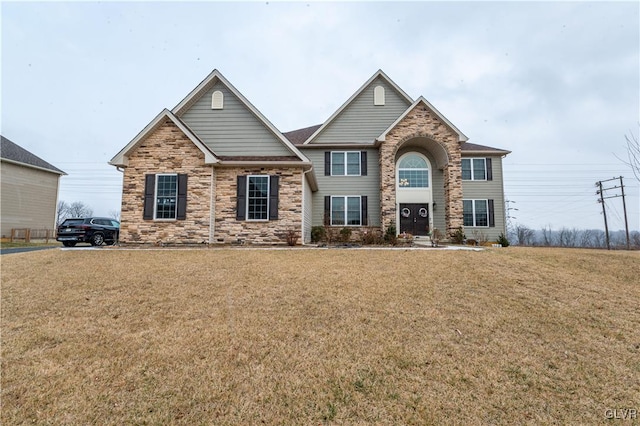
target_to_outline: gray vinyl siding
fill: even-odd
[[[316,137],[312,143],[324,144],[357,143],[364,143],[371,142],[392,124],[411,104],[398,93],[383,79],[379,77],[367,87]],[[385,87],[385,106],[374,106],[374,88],[379,85]]]
[[[503,179],[502,158],[499,156],[488,156],[475,155],[471,156],[463,156],[463,158],[492,158],[492,181],[462,181],[463,199],[494,199],[494,209],[495,227],[465,227],[465,233],[468,238],[475,238],[473,231],[484,234],[490,240],[495,241],[501,233],[505,233],[505,219],[504,202]]]
[[[313,163],[318,184],[318,190],[313,195],[313,226],[322,226],[324,219],[324,196],[341,195],[368,196],[368,226],[380,226],[380,182],[379,155],[377,149],[366,149],[367,155],[367,176],[324,176],[324,149],[306,149],[302,151]]]
[[[0,213],[1,221],[1,237],[10,237],[12,228],[47,229],[53,230],[55,226],[56,207],[58,192],[59,174],[44,171],[2,161],[1,166],[1,209]]]
[[[303,243],[307,243],[311,242],[311,230],[313,219],[313,194],[309,184],[306,178],[307,177],[303,177],[303,189],[304,193],[303,214]]]
[[[238,156],[242,155],[263,156],[287,156],[294,155],[271,131],[261,120],[257,117],[222,83],[218,82],[198,100],[180,117],[195,133],[216,155],[225,156]],[[212,93],[219,89],[224,95],[224,108],[219,110],[211,110]]]

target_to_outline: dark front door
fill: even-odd
[[[400,204],[400,233],[406,232],[418,236],[423,236],[428,234],[429,230],[429,213],[428,204],[423,204],[419,203],[417,204]]]

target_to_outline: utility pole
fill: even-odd
[[[603,214],[604,218],[607,249],[610,250],[610,243],[607,220],[604,200],[612,198],[622,197],[623,206],[624,212],[626,236],[626,244],[628,251],[630,248],[630,242],[625,197],[624,191],[623,176],[614,177],[614,178],[596,182],[596,186],[599,188],[596,194],[601,196],[598,202],[602,204]],[[603,182],[615,181],[616,180],[620,180],[620,186],[615,186],[607,188],[603,188]],[[620,188],[622,194],[618,194],[605,197],[605,191],[615,190]]]
[[[518,211],[518,209],[514,207],[511,207],[511,203],[517,203],[514,201],[510,200],[506,199],[508,200],[505,200],[505,209],[506,229],[507,235],[509,235],[511,231],[513,237],[514,233],[513,228],[511,220],[513,219],[517,219],[517,218],[511,215],[509,211]]]
[[[620,181],[620,185],[622,197],[623,206],[625,223],[626,238],[626,242],[627,250],[630,250],[630,245],[629,228],[628,223],[626,206],[624,190],[623,177],[621,176],[619,177]]]
[[[606,240],[607,250],[610,250],[610,244],[608,228],[604,199],[603,194],[602,181],[600,181],[595,184],[599,186],[599,190],[597,192],[600,196],[600,200],[597,200],[602,204],[603,216],[604,216],[605,234]]]

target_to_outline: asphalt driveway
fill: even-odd
[[[4,248],[0,248],[0,255],[18,253],[28,252],[32,251],[45,250],[58,248],[62,247],[57,245],[55,246],[33,247],[20,247]]]

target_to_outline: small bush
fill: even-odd
[[[508,247],[510,244],[507,238],[504,234],[505,233],[501,233],[497,240],[497,243],[502,245],[502,247]]]
[[[352,232],[351,228],[345,227],[340,230],[340,241],[344,243],[349,242],[351,238]]]
[[[370,228],[365,228],[362,232],[361,237],[361,241],[363,245],[374,245],[382,243],[381,233],[379,229],[372,227],[368,227]]]
[[[394,246],[397,245],[397,236],[395,224],[392,222],[386,230],[384,237],[384,241]]]
[[[457,228],[453,233],[451,236],[452,240],[453,243],[458,244],[463,244],[466,238],[462,228]]]
[[[317,243],[325,239],[325,228],[322,226],[313,226],[311,230],[311,240],[313,243]]]
[[[297,242],[299,237],[297,231],[293,230],[289,230],[286,234],[286,240],[288,245],[291,246],[295,246]]]

